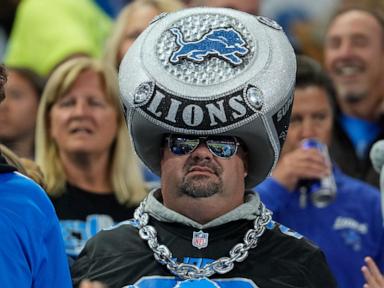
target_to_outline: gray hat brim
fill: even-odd
[[[273,166],[278,153],[278,147],[269,141],[268,130],[265,126],[265,121],[254,121],[232,130],[228,133],[221,133],[215,135],[231,135],[239,138],[245,143],[247,152],[247,159],[248,173],[245,179],[245,188],[252,188],[266,178],[270,172]],[[166,148],[164,140],[165,136],[175,132],[155,124],[147,120],[139,113],[133,111],[129,118],[131,123],[137,123],[130,127],[132,136],[134,134],[134,147],[137,154],[145,165],[156,175],[161,176],[161,147]],[[257,131],[260,133],[251,133],[248,131]],[[148,131],[143,134],[142,131]]]

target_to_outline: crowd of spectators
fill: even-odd
[[[162,13],[171,13],[187,7],[206,6],[233,8],[258,16],[266,10],[266,1],[244,0],[133,0],[129,1],[87,0],[8,0],[0,5],[0,59],[5,65],[8,80],[1,83],[5,97],[0,104],[0,150],[5,157],[0,158],[5,174],[16,170],[30,177],[42,187],[35,186],[32,181],[25,184],[38,198],[30,200],[42,203],[43,210],[38,216],[50,218],[50,224],[60,230],[70,265],[77,257],[87,241],[101,230],[132,217],[136,207],[152,188],[160,185],[160,178],[143,165],[134,152],[126,127],[126,108],[119,100],[118,73],[124,55],[144,29]],[[286,142],[280,159],[269,178],[255,188],[268,208],[274,212],[274,219],[304,235],[323,250],[340,287],[384,288],[384,281],[380,271],[384,271],[384,234],[380,197],[380,178],[369,158],[369,151],[374,143],[384,137],[384,6],[381,1],[341,1],[334,1],[321,23],[293,8],[279,17],[298,56],[298,75],[291,121]],[[319,179],[332,174],[337,182],[335,200],[324,207],[316,207],[311,203],[309,192],[299,188],[303,180]],[[316,151],[304,149],[300,146],[302,140],[313,138],[327,145],[332,165],[326,165]],[[54,284],[68,272],[63,268],[55,279],[40,279],[32,273],[28,281],[38,287],[39,281],[52,281],[52,287],[68,287]],[[56,230],[49,230],[55,242],[61,244]],[[52,254],[58,259],[57,271],[61,268],[63,255]],[[4,249],[0,251],[0,268],[4,258],[6,253]],[[42,255],[48,264],[53,265],[48,255]],[[85,282],[84,287],[102,284]],[[42,186],[50,200],[44,199]],[[10,279],[17,282],[17,274]]]

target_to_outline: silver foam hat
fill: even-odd
[[[267,176],[277,161],[287,133],[292,102],[296,68],[296,62],[293,50],[282,28],[272,20],[225,8],[192,8],[157,17],[139,37],[125,56],[120,67],[119,78],[122,100],[127,110],[127,120],[136,152],[145,164],[156,174],[160,175],[160,152],[165,134],[176,133],[195,135],[230,135],[238,137],[248,146],[248,174],[245,180],[246,188],[253,187]]]

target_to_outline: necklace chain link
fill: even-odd
[[[149,219],[149,214],[144,211],[146,199],[140,203],[139,207],[135,210],[134,217],[138,224],[139,234],[142,239],[147,241],[148,245],[154,253],[154,257],[160,264],[164,265],[174,274],[178,276],[182,279],[196,279],[207,278],[215,273],[224,274],[232,270],[235,262],[243,262],[248,256],[248,251],[256,247],[257,246],[259,237],[264,233],[266,224],[272,220],[272,214],[261,202],[258,210],[262,212],[254,221],[254,229],[249,229],[246,233],[243,239],[243,243],[237,243],[229,252],[229,257],[222,257],[206,265],[202,268],[199,268],[195,265],[182,263],[178,263],[173,259],[171,251],[169,250],[167,246],[158,243],[157,232],[153,226],[148,225]]]

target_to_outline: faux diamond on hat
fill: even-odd
[[[232,17],[215,14],[198,14],[183,18],[173,23],[171,27],[162,33],[156,45],[156,53],[159,60],[164,69],[174,77],[181,81],[189,84],[202,85],[211,85],[220,83],[233,78],[243,71],[250,62],[256,52],[257,48],[249,32],[242,23]]]

